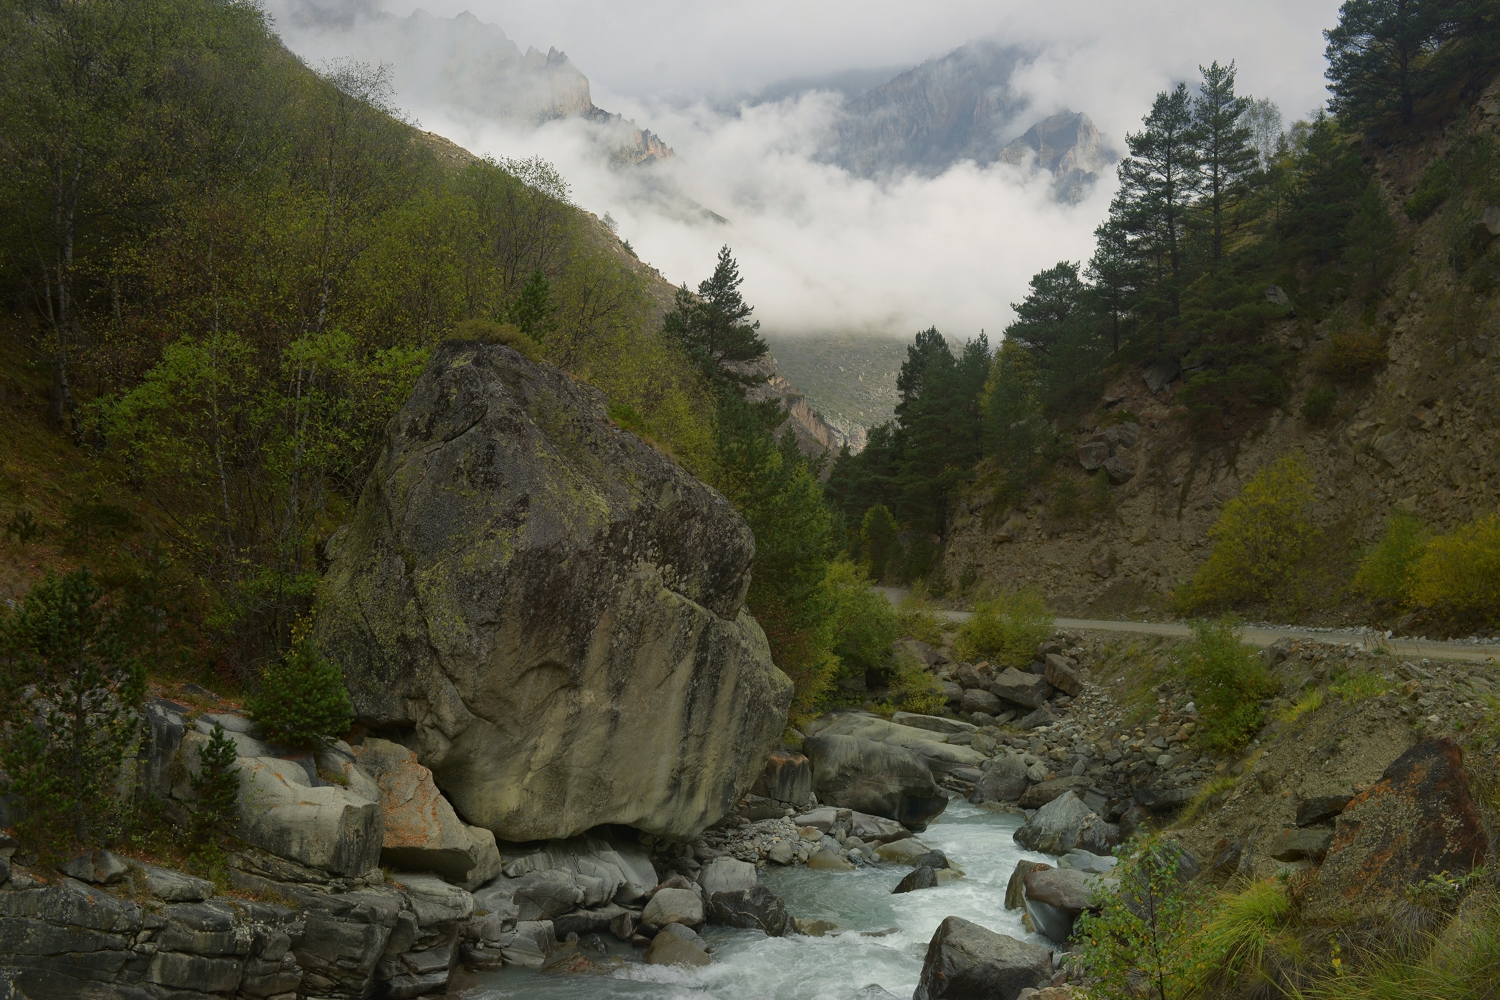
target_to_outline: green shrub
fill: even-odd
[[[1354,702],[1377,696],[1393,688],[1393,684],[1375,673],[1367,671],[1353,671],[1335,677],[1329,687],[1329,695],[1346,701]]]
[[[1315,536],[1308,514],[1313,503],[1312,478],[1302,455],[1288,455],[1259,471],[1245,486],[1239,496],[1227,503],[1209,534],[1215,545],[1207,561],[1178,595],[1178,604],[1186,610],[1207,607],[1225,607],[1247,599],[1270,600],[1294,591]]]
[[[1337,399],[1337,392],[1330,387],[1320,387],[1312,388],[1308,393],[1301,409],[1301,414],[1305,421],[1312,425],[1323,425],[1331,418]]]
[[[1058,479],[1052,489],[1049,510],[1050,515],[1057,520],[1068,520],[1076,517],[1084,511],[1078,482],[1071,475],[1063,474]]]
[[[1113,868],[1119,884],[1101,892],[1098,912],[1085,911],[1075,924],[1074,933],[1080,963],[1092,982],[1089,995],[1110,998],[1149,997],[1153,1000],[1176,1000],[1187,996],[1201,974],[1201,958],[1192,946],[1203,903],[1203,891],[1178,873],[1183,855],[1174,842],[1153,838],[1140,845],[1136,852]]]
[[[939,615],[938,610],[928,597],[926,586],[922,581],[915,581],[897,609],[898,637],[912,637],[934,646],[941,645],[947,621]]]
[[[1261,701],[1274,693],[1277,686],[1254,648],[1242,644],[1237,620],[1227,615],[1215,620],[1198,620],[1193,623],[1194,640],[1175,651],[1174,656],[1178,667],[1186,677],[1199,713],[1199,722],[1194,739],[1208,749],[1220,753],[1234,752],[1248,743],[1264,722]]]
[[[888,668],[889,692],[886,702],[880,706],[882,710],[892,712],[897,710],[929,714],[942,707],[945,702],[945,694],[941,684],[928,670],[925,663],[910,653],[902,651],[895,656]]]
[[[1411,599],[1423,605],[1445,605],[1460,613],[1482,615],[1491,620],[1500,617],[1500,515],[1488,514],[1447,534],[1431,538],[1412,572]]]
[[[200,848],[212,851],[224,837],[232,832],[237,822],[239,782],[236,761],[238,754],[236,744],[216,722],[208,743],[198,748],[199,770],[190,780],[198,798],[193,827],[193,838]]]
[[[971,617],[960,626],[954,652],[959,659],[971,661],[986,659],[1000,667],[1011,666],[1024,667],[1032,660],[1036,647],[1054,632],[1054,619],[1040,591],[1033,588],[1024,588],[990,601],[977,602]]]
[[[456,324],[453,333],[454,339],[473,340],[488,344],[499,344],[512,348],[530,361],[541,361],[544,355],[541,345],[515,325],[508,323],[504,324],[482,319],[467,319]]]
[[[23,545],[28,543],[41,534],[42,528],[30,509],[22,508],[7,522],[5,529],[7,537],[13,537]]]
[[[269,668],[262,673],[259,690],[250,698],[250,713],[270,739],[293,747],[312,749],[335,738],[350,728],[352,705],[339,667],[320,656],[309,641],[303,641],[293,648],[281,665]]]
[[[1400,605],[1409,602],[1417,566],[1428,544],[1429,533],[1417,517],[1404,511],[1395,511],[1388,517],[1384,533],[1375,547],[1363,557],[1353,580],[1351,588],[1367,597]]]
[[[50,572],[25,595],[18,611],[0,621],[0,767],[8,777],[0,793],[17,795],[25,809],[22,836],[45,851],[66,846],[67,834],[59,835],[58,822],[80,841],[88,841],[92,829],[109,814],[124,755],[140,731],[136,710],[145,692],[144,671],[124,646],[118,614],[105,603],[105,593],[87,569],[77,570],[60,577]]]
[[[844,664],[862,670],[880,667],[889,657],[892,644],[898,637],[899,623],[895,610],[885,596],[871,588],[870,581],[861,568],[845,559],[830,563],[823,585],[823,597],[829,609],[827,625],[830,631],[830,647]]]
[[[1452,189],[1453,175],[1450,163],[1445,159],[1437,159],[1425,169],[1412,196],[1404,204],[1403,209],[1411,221],[1420,223],[1434,213],[1448,198]]]

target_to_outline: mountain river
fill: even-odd
[[[878,984],[900,998],[913,995],[930,938],[945,916],[960,916],[995,931],[1051,947],[1050,942],[1023,929],[1020,910],[1004,910],[1004,891],[1018,859],[1055,860],[1023,849],[1011,837],[1023,819],[1015,814],[986,812],[958,798],[919,837],[924,843],[941,849],[966,876],[947,885],[892,896],[891,890],[910,869],[902,864],[873,864],[851,872],[826,872],[797,867],[762,869],[762,882],[784,899],[788,912],[800,918],[831,920],[847,930],[823,937],[793,936],[772,939],[761,932],[709,926],[699,931],[712,947],[713,965],[701,968],[650,966],[640,961],[641,954],[605,935],[615,953],[632,957],[630,963],[606,976],[546,972],[515,968],[475,976],[460,995],[466,1000],[613,1000],[850,1000],[867,984]]]

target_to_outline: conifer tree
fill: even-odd
[[[1158,93],[1150,113],[1143,118],[1144,130],[1125,136],[1130,153],[1119,165],[1120,190],[1110,212],[1135,234],[1138,254],[1153,261],[1160,298],[1168,315],[1178,315],[1185,268],[1182,239],[1189,206],[1199,187],[1198,162],[1191,100],[1185,85],[1180,83],[1174,90]]]
[[[1235,62],[1224,68],[1216,61],[1206,69],[1200,66],[1203,81],[1200,93],[1193,103],[1193,123],[1203,191],[1201,207],[1206,217],[1208,256],[1212,266],[1216,268],[1224,255],[1232,205],[1242,193],[1248,176],[1257,168],[1258,155],[1251,143],[1253,132],[1244,118],[1250,102],[1235,95]]]
[[[765,355],[769,348],[758,333],[759,322],[748,322],[754,308],[745,302],[738,288],[744,283],[728,245],[721,247],[713,274],[700,283],[696,297],[684,285],[677,291],[674,309],[664,317],[664,331],[676,338],[712,384],[721,389],[743,395],[746,387],[764,381],[764,376],[747,372],[745,368]]]
[[[1415,120],[1417,100],[1428,77],[1427,56],[1436,42],[1445,4],[1436,0],[1345,0],[1340,9],[1338,25],[1326,31],[1329,87],[1333,94],[1329,107],[1347,128],[1379,128],[1397,122],[1408,126]]]

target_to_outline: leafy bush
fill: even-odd
[[[1316,371],[1332,381],[1343,383],[1357,383],[1367,378],[1388,362],[1388,350],[1385,337],[1378,330],[1366,328],[1348,328],[1334,331],[1328,338],[1324,346],[1315,356],[1313,366]]]
[[[1404,204],[1403,209],[1411,221],[1420,223],[1433,214],[1439,206],[1448,199],[1453,186],[1453,171],[1447,159],[1437,159],[1425,169],[1412,196]]]
[[[479,341],[488,344],[499,344],[512,348],[531,361],[543,360],[543,349],[539,343],[517,326],[509,323],[503,324],[481,319],[462,320],[454,326],[454,339]]]
[[[118,614],[105,603],[105,593],[87,569],[80,569],[61,576],[50,573],[26,594],[18,611],[0,621],[0,767],[9,777],[1,792],[18,796],[26,810],[21,835],[45,849],[63,845],[55,823],[63,821],[78,840],[87,840],[95,824],[108,814],[124,753],[136,738],[140,724],[135,711],[145,692],[144,672],[124,647]]]
[[[1200,974],[1200,957],[1191,945],[1202,902],[1201,891],[1185,877],[1180,877],[1181,849],[1169,841],[1154,839],[1145,842],[1133,856],[1120,862],[1112,873],[1120,879],[1116,888],[1104,891],[1098,913],[1085,912],[1076,922],[1074,934],[1083,968],[1095,982],[1090,995],[1115,998],[1146,996],[1160,1000],[1185,996]]]
[[[260,687],[249,703],[250,712],[269,738],[293,747],[312,749],[348,730],[352,715],[352,706],[339,666],[320,656],[309,641],[304,640],[291,650],[281,665],[269,668],[261,676]]]
[[[1033,588],[1024,588],[1011,594],[1003,595],[990,601],[977,602],[971,617],[960,626],[954,653],[962,660],[987,659],[1000,667],[1011,666],[1024,667],[1032,660],[1036,647],[1054,631],[1054,619],[1040,591]]]
[[[937,607],[930,601],[924,582],[915,581],[897,609],[898,637],[911,637],[935,646],[941,644],[947,622],[939,616]]]
[[[1199,713],[1196,740],[1210,750],[1223,753],[1233,752],[1247,744],[1264,721],[1261,701],[1275,692],[1277,686],[1254,648],[1241,644],[1237,619],[1227,615],[1215,620],[1200,620],[1193,623],[1193,641],[1175,651],[1176,664],[1186,677]]]
[[[1443,605],[1463,614],[1477,614],[1492,619],[1500,616],[1500,515],[1488,514],[1447,534],[1433,538],[1428,542],[1412,574],[1411,597],[1415,602],[1426,605]]]
[[[1312,389],[1308,392],[1301,410],[1301,414],[1308,423],[1314,425],[1321,425],[1325,423],[1331,418],[1337,399],[1337,393],[1333,388],[1320,386]]]
[[[880,707],[887,711],[904,711],[929,714],[942,707],[945,702],[945,694],[941,684],[928,670],[925,663],[909,653],[902,651],[893,658],[888,670],[889,676],[889,692],[886,702]]]
[[[1388,517],[1384,533],[1377,545],[1362,559],[1352,583],[1353,590],[1372,599],[1400,605],[1409,601],[1417,567],[1428,544],[1429,534],[1418,518],[1409,513],[1397,510]]]
[[[1178,596],[1178,603],[1185,609],[1228,606],[1246,599],[1272,600],[1294,588],[1315,537],[1309,517],[1313,499],[1311,475],[1301,455],[1288,455],[1259,471],[1225,507],[1209,534],[1215,545],[1207,561]]]
[[[237,821],[239,781],[235,764],[238,754],[236,744],[216,722],[208,743],[198,748],[199,770],[190,780],[198,798],[193,827],[193,836],[196,843],[205,849],[213,850],[222,838],[233,830]]]

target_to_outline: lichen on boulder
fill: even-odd
[[[755,549],[750,529],[724,498],[647,444],[610,423],[603,394],[500,345],[450,341],[437,347],[412,396],[388,427],[386,440],[349,524],[332,538],[315,638],[322,651],[343,667],[359,723],[411,747],[462,816],[512,842],[568,837],[605,823],[625,824],[672,839],[690,839],[733,807],[755,781],[785,724],[792,683],[773,665],[763,633],[743,605]]]

